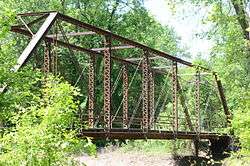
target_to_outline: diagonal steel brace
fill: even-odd
[[[17,65],[13,67],[15,72],[17,71],[27,62],[30,57],[32,53],[41,41],[42,39],[47,33],[55,21],[57,17],[58,13],[56,12],[54,12],[49,14],[45,21],[37,32],[30,41],[28,45],[22,53],[20,57],[19,57],[17,61]]]

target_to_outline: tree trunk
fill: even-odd
[[[247,31],[246,30],[248,27],[248,20],[247,13],[245,9],[246,9],[246,7],[243,1],[244,0],[231,0],[231,2],[234,8],[237,15],[237,19],[242,29],[243,35],[244,33],[244,38],[248,40],[249,40],[249,35]]]

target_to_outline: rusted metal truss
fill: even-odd
[[[149,128],[150,130],[153,126],[155,121],[155,99],[154,101],[155,95],[154,95],[155,93],[154,80],[154,76],[152,70],[150,70],[149,73]]]
[[[127,66],[125,65],[123,65],[123,127],[125,130],[128,126],[128,85],[129,87],[128,80],[128,73]]]
[[[196,66],[191,63],[179,58],[146,46],[134,41],[86,23],[80,21],[73,18],[54,11],[42,12],[18,14],[21,19],[22,25],[11,26],[11,31],[22,34],[31,38],[29,43],[20,56],[13,71],[17,71],[28,62],[32,54],[41,42],[45,41],[44,54],[44,64],[43,68],[45,73],[56,73],[57,69],[57,57],[55,47],[64,47],[70,49],[71,53],[71,57],[77,65],[80,72],[80,64],[72,51],[79,51],[89,55],[88,90],[87,122],[89,128],[82,133],[84,136],[118,138],[128,138],[141,139],[145,138],[160,139],[172,139],[176,138],[185,139],[197,139],[197,133],[201,139],[209,139],[220,137],[215,133],[207,133],[201,132],[200,111],[200,71],[204,71],[215,75],[219,95],[228,121],[230,121],[230,113],[227,106],[226,100],[220,80],[218,80],[216,74],[208,69],[200,66]],[[157,124],[155,100],[155,76],[158,74],[168,74],[172,80],[172,115],[171,119],[167,123],[172,124],[173,131],[162,131],[160,133],[152,129],[153,125]],[[112,128],[113,124],[111,107],[112,103],[111,96],[111,75],[113,62],[119,63],[122,68],[122,115],[116,119],[120,118],[121,128],[117,129]],[[196,115],[195,130],[193,126],[184,93],[178,78],[179,76],[178,71],[182,66],[189,67],[193,67],[197,68],[195,83],[195,111]],[[133,114],[131,119],[129,116],[129,92],[130,84],[129,71],[128,66],[133,66],[137,68],[142,75],[141,81],[142,89],[142,107],[138,118]],[[103,58],[103,110],[99,117],[95,116],[96,99],[95,92],[95,72],[96,58]],[[104,45],[99,48],[86,48],[70,42],[67,37],[84,37],[87,35],[100,35],[104,40]],[[144,53],[142,57],[121,57],[115,56],[114,51],[121,51],[125,49],[137,49]],[[178,106],[178,99],[180,102],[180,106],[182,106],[186,121],[190,131],[184,133],[178,130],[181,128]],[[63,26],[59,26],[60,33],[56,27],[54,32],[49,31],[56,26],[58,22],[70,24],[77,28],[77,32],[73,32],[67,33],[63,31]],[[163,67],[159,66],[153,66],[153,61],[159,59],[163,59],[170,63]],[[37,32],[32,32],[30,27],[43,21]],[[95,129],[95,124],[101,121],[103,122],[103,129]],[[29,17],[33,17],[37,16],[33,21],[26,23],[22,18]],[[130,130],[131,125],[138,126],[138,130],[134,131]],[[141,100],[137,104],[139,109]],[[114,45],[111,43],[119,43],[119,45]],[[165,96],[163,104],[167,100]],[[136,121],[135,125],[131,121]]]
[[[104,117],[105,127],[104,127],[107,131],[111,129],[111,113],[110,115],[111,107],[111,49],[112,43],[111,38],[110,36],[106,36],[104,42],[104,44],[106,48],[104,51],[104,81],[103,79],[104,85],[104,109]]]
[[[46,43],[45,46],[44,61],[44,65],[43,69],[45,73],[49,73],[50,71],[50,61],[51,51],[51,47],[50,43]]]
[[[95,99],[95,58],[94,56],[90,56],[89,63],[89,67],[88,84],[88,122],[89,128],[93,128],[94,126],[94,115]]]
[[[142,124],[142,128],[146,131],[148,130],[149,126],[148,119],[149,121],[149,62],[148,58],[149,54],[147,51],[145,51],[143,56],[142,63],[143,70],[142,83],[142,92],[143,98],[142,115],[143,119]]]
[[[195,80],[195,104],[196,120],[196,132],[199,134],[201,132],[200,119],[201,118],[200,115],[200,71],[198,70],[196,71]]]
[[[172,64],[172,85],[173,91],[172,89],[172,94],[173,102],[172,100],[173,106],[173,118],[174,116],[173,121],[174,119],[173,126],[173,131],[176,132],[178,131],[178,98],[177,93],[178,89],[177,84],[177,62],[173,61]]]
[[[231,123],[231,114],[228,108],[226,98],[224,94],[224,92],[221,81],[217,79],[219,78],[217,76],[215,73],[215,80],[217,85],[220,98],[221,102],[223,107],[224,113],[226,116],[228,125],[232,124]]]

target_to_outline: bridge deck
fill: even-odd
[[[86,129],[81,132],[80,136],[84,137],[84,136],[96,138],[101,138],[120,139],[197,139],[198,137],[197,133],[193,132],[186,132],[180,131],[176,133],[175,133],[171,131],[148,130],[148,132],[143,132],[143,130],[135,129],[132,130],[128,129],[112,129],[108,132],[103,129]],[[230,136],[224,134],[212,133],[202,132],[198,135],[200,139],[226,139]]]

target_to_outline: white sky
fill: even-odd
[[[181,37],[181,41],[180,45],[183,47],[187,47],[193,58],[200,54],[201,54],[203,58],[207,58],[209,55],[212,45],[211,41],[203,39],[201,39],[195,35],[198,33],[200,33],[205,31],[209,29],[209,25],[202,24],[201,22],[202,18],[206,18],[206,16],[209,10],[206,6],[201,8],[195,7],[189,4],[178,5],[178,8],[176,8],[176,13],[173,15],[167,3],[167,0],[145,0],[145,6],[154,17],[158,21],[163,25],[167,25],[172,27],[176,30],[177,35]]]

